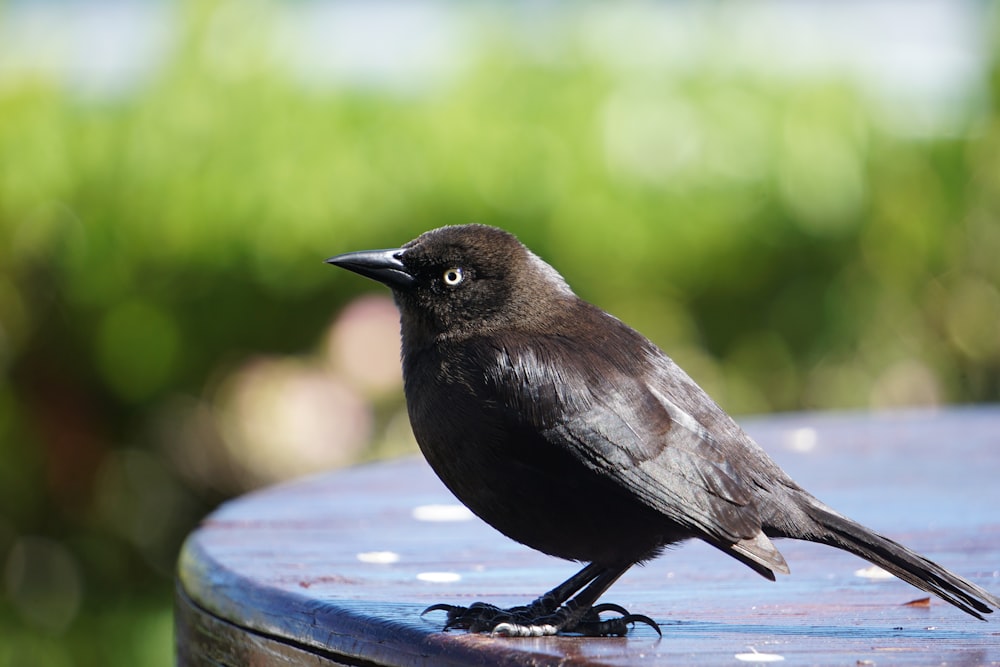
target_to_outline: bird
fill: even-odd
[[[436,227],[398,248],[342,253],[325,262],[389,286],[400,314],[401,358],[408,417],[421,452],[446,487],[476,515],[509,538],[548,555],[584,564],[577,574],[525,605],[505,609],[485,602],[431,605],[423,612],[446,611],[445,628],[503,636],[624,636],[639,622],[662,634],[655,620],[598,599],[631,567],[657,558],[668,546],[698,538],[771,580],[790,569],[772,539],[789,538],[819,543],[851,552],[981,620],[1000,605],[998,597],[898,543],[836,512],[795,483],[708,394],[657,345],[612,315],[577,296],[557,271],[506,230],[479,223]]]

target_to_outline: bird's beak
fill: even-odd
[[[392,249],[352,252],[339,255],[326,259],[326,263],[341,267],[382,283],[393,289],[405,289],[410,287],[415,283],[415,279],[400,259],[403,249]]]

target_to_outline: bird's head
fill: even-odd
[[[402,314],[404,334],[412,327],[434,337],[487,332],[498,326],[508,327],[546,317],[554,300],[574,295],[560,275],[507,231],[485,225],[472,224],[444,227],[429,231],[399,248],[345,253],[325,261],[381,282],[391,288]]]

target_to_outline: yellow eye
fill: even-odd
[[[460,284],[464,279],[464,275],[462,269],[459,267],[454,267],[446,270],[443,275],[443,281],[447,286],[454,287]]]

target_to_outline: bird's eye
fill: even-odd
[[[464,278],[463,270],[459,267],[454,267],[446,270],[443,275],[443,280],[446,285],[453,288],[463,282]]]

